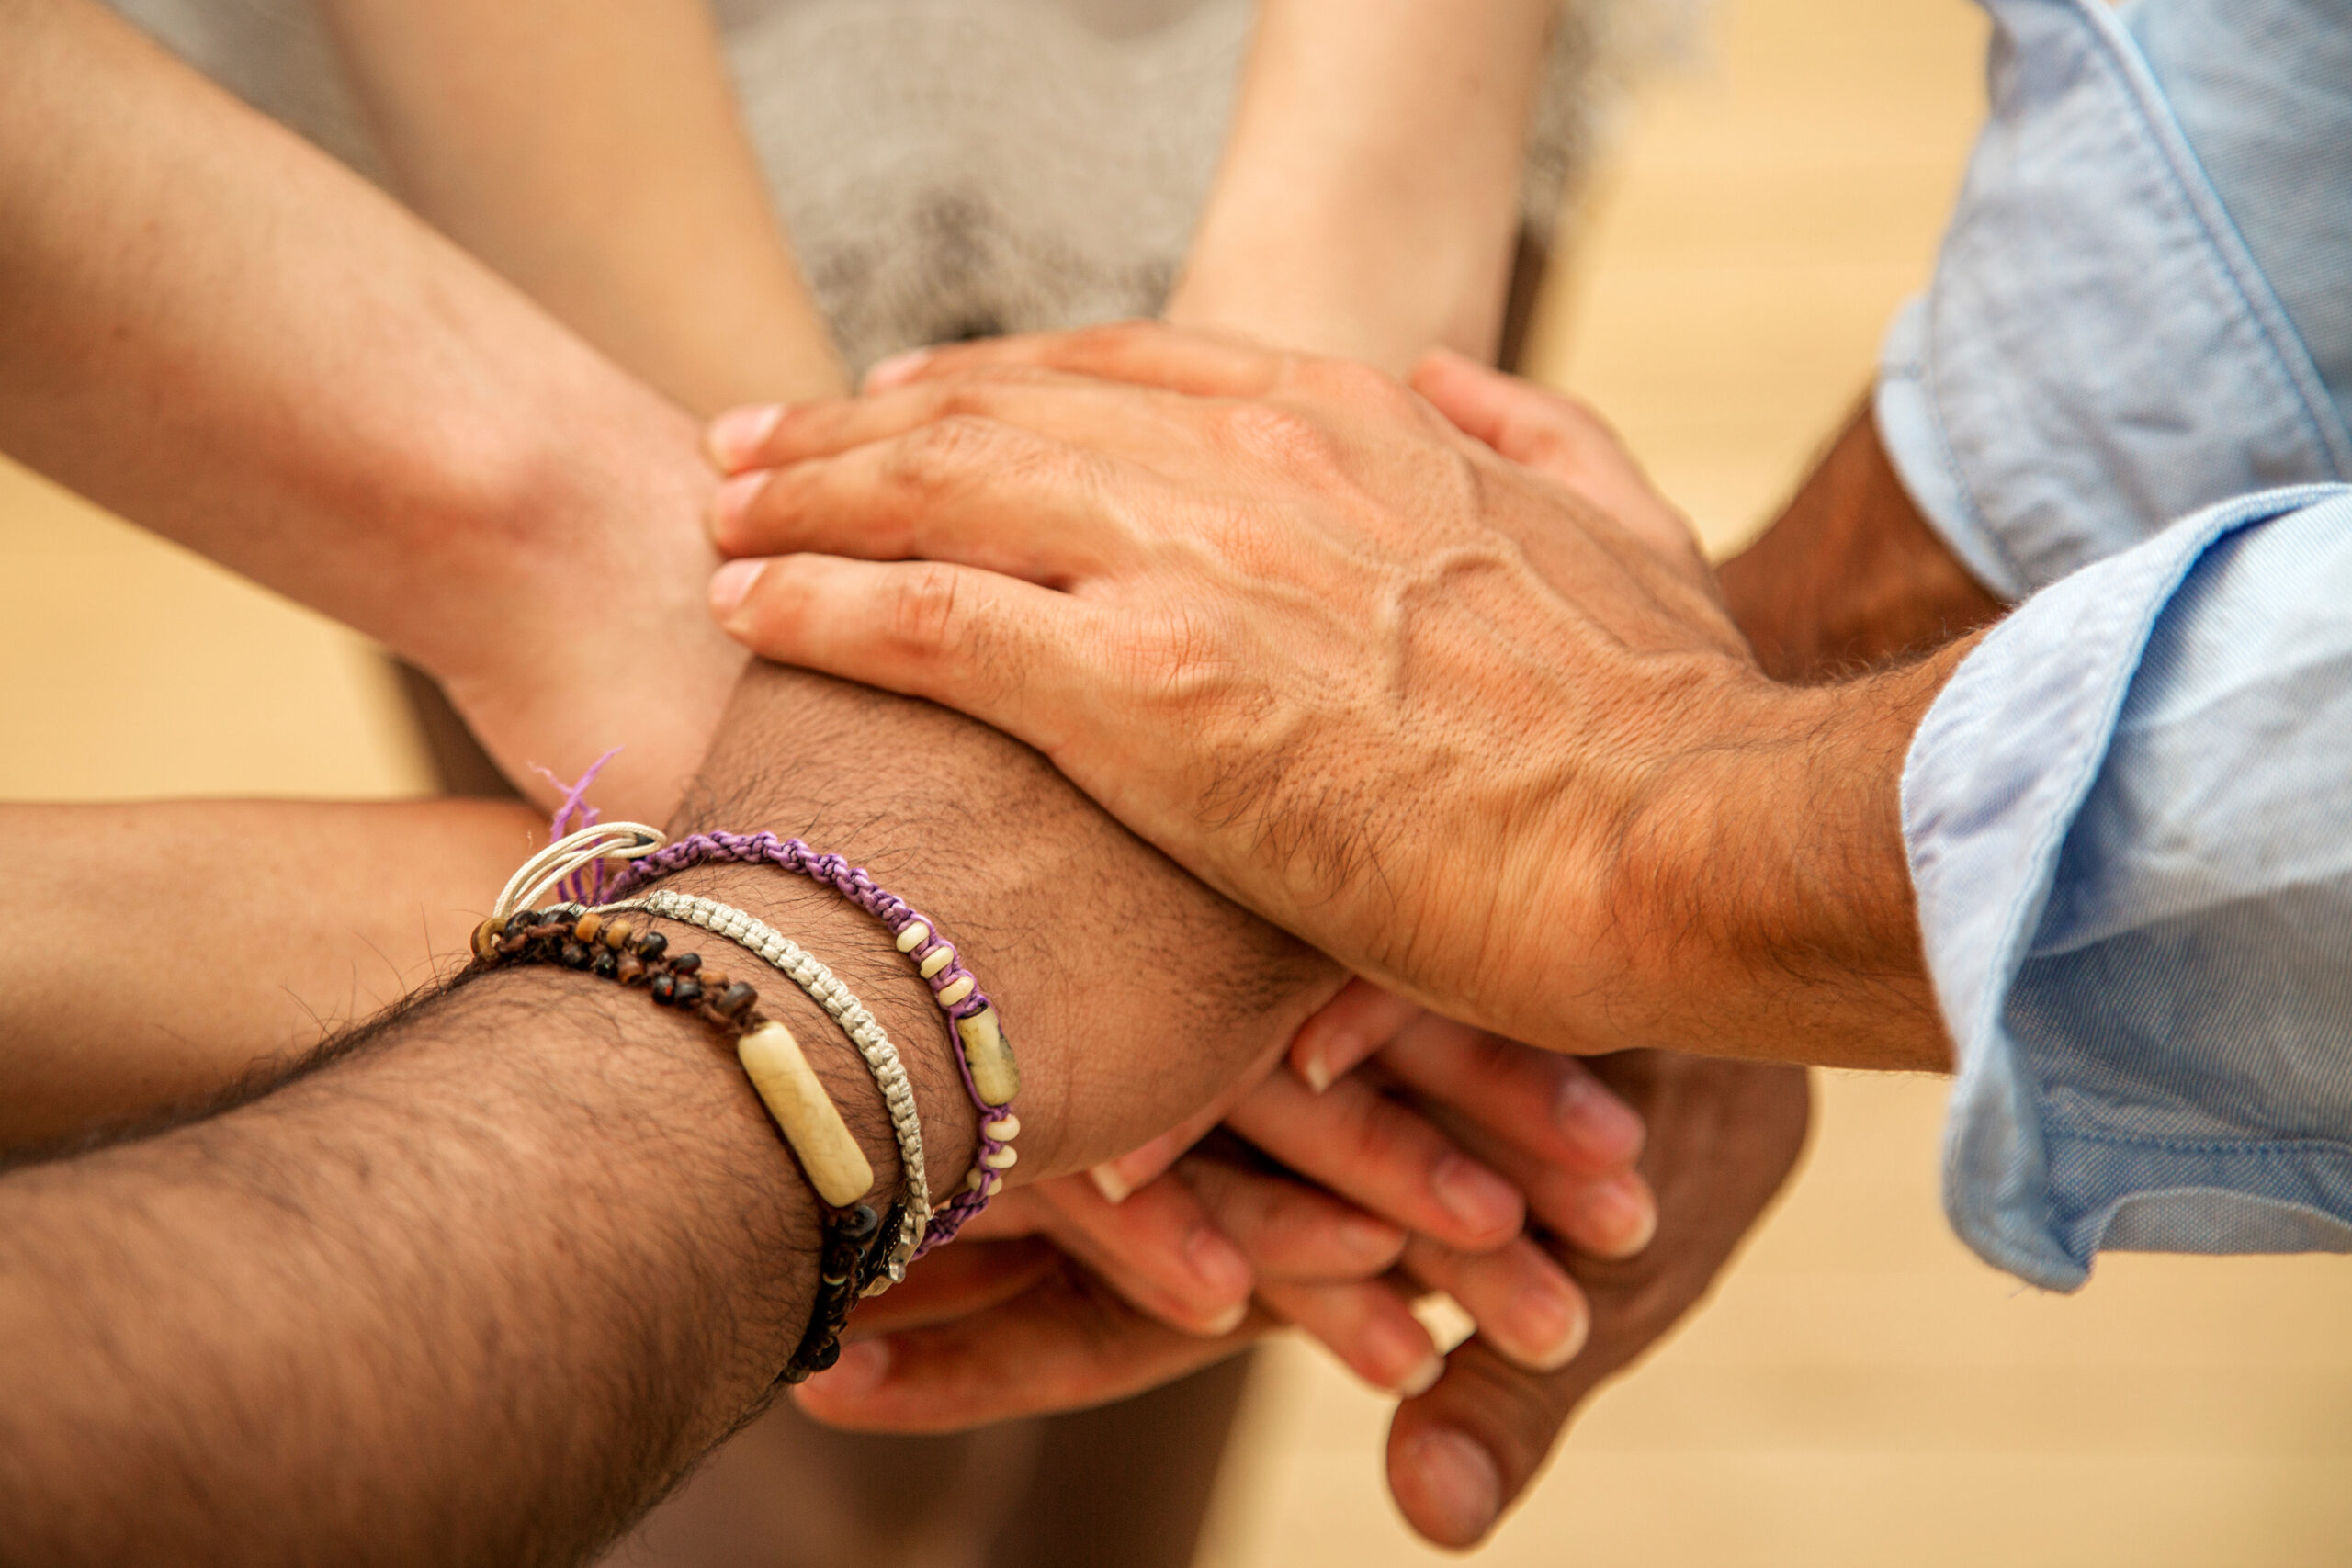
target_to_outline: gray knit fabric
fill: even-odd
[[[1252,15],[1252,0],[716,0],[715,9],[752,137],[809,281],[846,358],[857,368],[899,348],[974,334],[1047,329],[1156,311],[1175,277],[1219,155]],[[304,0],[112,0],[121,12],[222,85],[372,178],[381,171],[323,28]],[[1685,36],[1693,0],[1577,0],[1565,9],[1533,135],[1522,199],[1528,226],[1543,234],[1589,161],[1596,130],[1631,70]]]

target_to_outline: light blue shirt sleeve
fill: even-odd
[[[1904,784],[1904,824],[1929,967],[1960,1058],[1945,1150],[1946,1208],[1959,1234],[1986,1259],[2043,1287],[2075,1289],[2098,1249],[2211,1252],[2352,1250],[2352,487],[2318,485],[2217,505],[2030,599],[1964,660],[1914,738]]]
[[[1874,412],[1891,460],[1927,518],[1986,587],[2013,601],[2152,536],[2197,508],[2273,486],[2352,479],[2352,6],[2344,0],[2139,0],[2117,12],[2098,0],[1984,0],[1996,28],[1989,72],[1991,108],[1927,294],[1900,313],[1883,345]]]

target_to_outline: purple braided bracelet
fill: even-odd
[[[949,1022],[959,1075],[979,1118],[978,1155],[963,1191],[935,1213],[917,1257],[953,1237],[1002,1185],[1002,1172],[1014,1162],[1010,1139],[1019,1128],[1009,1109],[1018,1088],[1018,1074],[991,1003],[933,920],[874,883],[866,872],[836,854],[816,852],[800,840],[781,840],[768,831],[746,836],[717,831],[681,839],[628,864],[606,897],[617,900],[647,882],[703,863],[754,863],[774,865],[829,886],[872,915],[892,932],[898,949],[909,955]]]

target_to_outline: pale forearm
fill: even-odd
[[[0,0],[0,194],[10,218],[0,229],[0,446],[92,499],[374,636],[445,680],[510,771],[532,761],[574,773],[607,744],[632,743],[610,780],[634,808],[660,812],[700,750],[738,660],[707,627],[698,589],[709,558],[697,521],[708,480],[686,415],[619,373],[482,267],[313,148],[230,99],[96,6]],[[594,661],[581,645],[590,615],[621,655]],[[540,711],[553,706],[578,721],[562,736]]]
[[[257,801],[0,807],[0,837],[39,851],[18,856],[9,902],[0,909],[0,946],[50,955],[0,988],[0,1148],[17,1147],[217,1093],[244,1076],[300,1058],[331,1032],[371,1016],[464,957],[467,935],[507,873],[545,832],[535,813],[515,805],[458,801],[359,805]],[[198,911],[186,933],[144,943],[139,963],[123,964],[118,948],[128,931],[165,932],[174,909]]]
[[[324,8],[401,193],[417,210],[626,367],[700,415],[752,400],[801,400],[846,391],[846,374],[799,276],[741,122],[711,18],[701,0],[584,5],[537,0],[492,6],[437,1],[335,0]]]
[[[1229,329],[1270,343],[1367,360],[1400,373],[1425,349],[1442,344],[1487,359],[1497,350],[1517,231],[1520,169],[1554,6],[1551,0],[1464,6],[1432,0],[1265,0],[1224,163],[1168,317],[1181,324]]]

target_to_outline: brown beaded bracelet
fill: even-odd
[[[646,989],[655,1003],[699,1016],[739,1043],[763,1029],[784,1027],[760,1011],[756,987],[704,966],[698,953],[671,953],[664,935],[574,907],[559,906],[482,920],[471,936],[474,968],[484,970],[513,964],[550,964]],[[821,1178],[794,1148],[823,1215],[818,1288],[808,1329],[777,1381],[795,1384],[832,1365],[840,1353],[840,1336],[855,1302],[885,1268],[902,1217],[893,1202],[888,1222],[863,1200],[840,1206],[826,1198]]]

